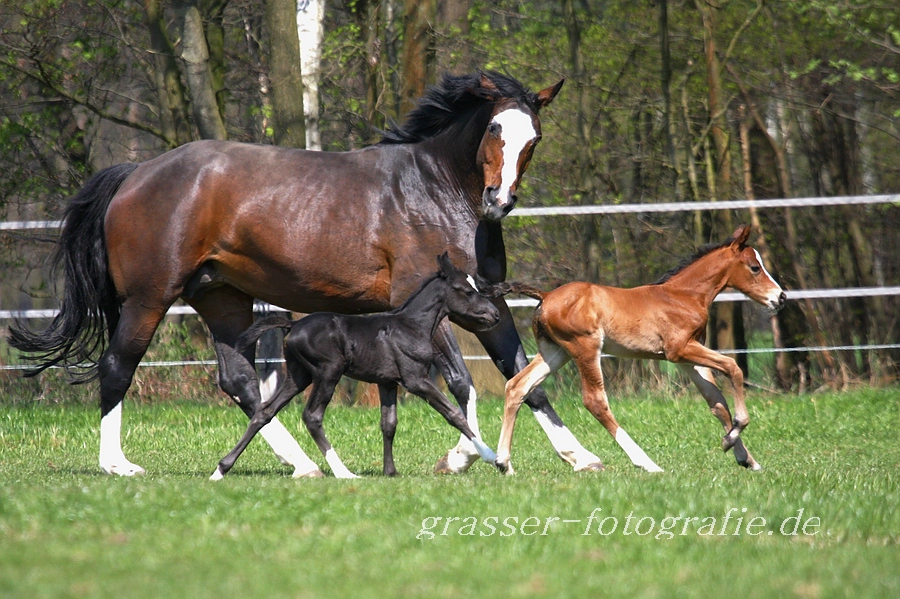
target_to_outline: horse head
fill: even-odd
[[[773,314],[779,311],[785,304],[786,296],[783,290],[766,269],[758,251],[746,244],[750,231],[750,225],[741,225],[735,231],[728,246],[734,257],[733,265],[729,272],[727,285],[739,290],[755,301],[763,305]]]
[[[538,115],[539,110],[552,102],[562,87],[564,80],[537,93],[527,92],[511,96],[498,85],[496,74],[481,74],[481,92],[493,101],[493,110],[478,149],[476,161],[484,176],[484,188],[482,196],[483,218],[498,221],[512,210],[517,200],[516,193],[522,177],[530,162],[535,148],[541,138],[541,127]]]
[[[447,252],[438,257],[439,277],[447,282],[447,290],[445,294],[446,305],[450,312],[451,320],[469,330],[481,331],[489,329],[498,324],[500,320],[500,315],[499,311],[486,294],[481,291],[475,279],[471,276],[456,268],[451,262]]]

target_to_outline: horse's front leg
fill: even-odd
[[[697,366],[714,369],[729,377],[734,391],[735,407],[734,417],[731,423],[731,427],[723,438],[722,443],[723,450],[727,451],[736,445],[742,431],[749,423],[749,415],[745,403],[743,391],[743,374],[736,362],[732,359],[706,347],[697,341],[692,340],[679,351],[667,356],[671,361],[678,363],[686,362]]]
[[[240,353],[235,347],[239,335],[252,324],[252,311],[253,299],[232,287],[222,286],[208,291],[198,298],[192,298],[187,301],[205,321],[214,339],[219,369],[219,382],[221,389],[233,399],[248,417],[252,416],[261,400],[259,384],[254,365],[254,348],[249,348],[246,353]],[[293,477],[321,476],[319,468],[305,453],[294,438],[276,417],[259,432],[281,461],[294,467]]]
[[[546,394],[541,387],[536,387],[526,396],[524,401],[531,409],[539,424],[547,436],[558,456],[563,460],[572,465],[575,471],[603,470],[601,459],[583,447],[562,421],[550,404]],[[509,380],[524,368],[528,362],[509,309],[505,302],[501,299],[496,302],[501,315],[501,322],[491,330],[475,333],[502,374]]]
[[[682,363],[678,365],[681,370],[685,372],[698,389],[706,401],[712,414],[721,422],[726,432],[730,431],[732,424],[732,417],[725,398],[714,381],[712,372],[709,368]],[[762,466],[757,462],[745,447],[743,440],[739,437],[733,446],[735,458],[738,464],[751,470],[761,470]]]
[[[483,442],[480,437],[473,432],[461,410],[454,406],[428,378],[425,371],[419,376],[405,376],[401,383],[409,392],[422,398],[432,407],[442,415],[447,422],[456,428],[474,445],[479,456],[487,463],[494,465],[496,460],[496,453]]]
[[[448,320],[444,319],[440,324],[433,340],[435,355],[434,365],[446,381],[450,393],[454,396],[467,419],[469,427],[476,436],[481,437],[478,424],[476,404],[477,394],[470,374],[465,365],[458,343]],[[476,447],[465,435],[461,434],[457,445],[439,459],[434,469],[435,473],[447,474],[465,473],[480,457]]]

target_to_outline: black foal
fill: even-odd
[[[336,476],[342,478],[356,477],[343,464],[328,441],[322,425],[324,412],[342,375],[380,385],[384,458],[383,470],[385,475],[396,475],[392,451],[393,439],[397,424],[396,401],[398,383],[410,392],[424,399],[451,424],[474,443],[482,459],[493,465],[496,455],[471,430],[462,411],[445,397],[428,376],[434,357],[432,339],[440,321],[451,314],[476,327],[487,329],[499,323],[500,313],[487,297],[478,291],[472,278],[454,267],[445,253],[438,258],[439,271],[425,282],[403,305],[393,311],[366,315],[344,315],[332,313],[316,313],[295,321],[278,316],[261,320],[244,333],[238,343],[240,347],[249,347],[267,330],[278,328],[290,329],[285,339],[285,358],[288,374],[269,401],[257,408],[244,435],[230,453],[222,459],[211,479],[218,480],[227,473],[255,435],[295,396],[312,383],[312,389],[303,413],[303,421]]]

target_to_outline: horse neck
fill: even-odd
[[[729,277],[729,271],[732,265],[732,261],[723,259],[721,253],[729,249],[725,247],[714,251],[698,259],[671,277],[664,285],[668,288],[697,298],[708,307],[719,293],[726,287]]]
[[[449,314],[441,287],[447,283],[440,278],[436,278],[425,285],[405,302],[395,313],[400,316],[408,323],[420,330],[429,330],[429,340],[433,337],[440,321]]]
[[[462,124],[451,128],[434,137],[422,142],[422,146],[434,157],[439,169],[446,175],[466,200],[476,211],[480,211],[484,184],[483,175],[477,163],[477,154],[493,109],[493,104],[486,104],[474,110],[468,119]]]

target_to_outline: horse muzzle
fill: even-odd
[[[775,299],[769,299],[766,305],[770,313],[774,315],[784,308],[787,298],[785,293],[782,290]]]
[[[475,313],[469,313],[464,316],[457,314],[449,316],[452,321],[465,329],[471,331],[486,331],[496,326],[500,322],[501,318],[499,311],[495,306],[490,305],[490,309],[486,309]]]
[[[483,215],[487,220],[498,221],[507,215],[513,208],[517,201],[517,196],[510,192],[505,200],[500,198],[499,188],[493,187],[485,187],[483,194]]]

